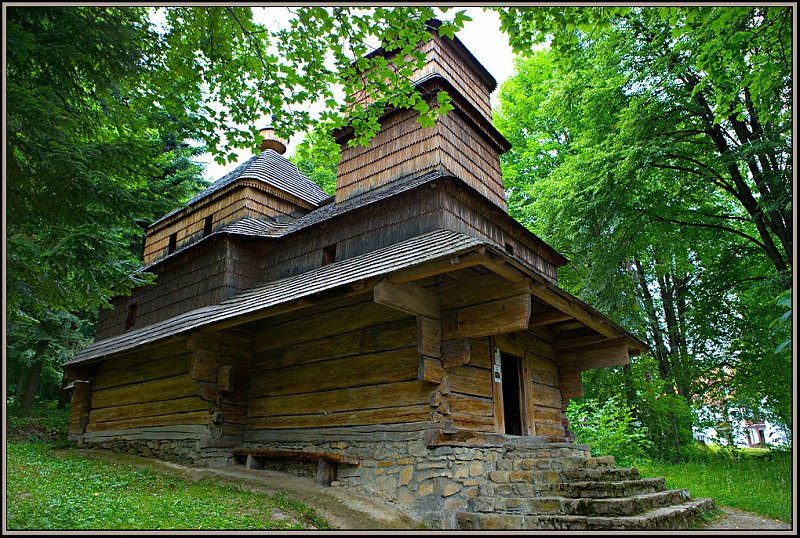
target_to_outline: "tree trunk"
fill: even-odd
[[[32,412],[35,396],[38,389],[40,379],[43,366],[43,360],[38,360],[32,365],[28,375],[27,384],[21,407],[26,412]]]
[[[59,392],[58,403],[58,409],[62,410],[65,408],[68,401],[68,393],[64,388],[69,384],[65,375],[62,377],[61,388]]]

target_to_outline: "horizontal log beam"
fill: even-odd
[[[442,362],[444,368],[450,368],[468,363],[471,357],[471,346],[469,338],[457,338],[443,341],[441,347]]]
[[[579,348],[575,350],[558,353],[556,359],[560,367],[568,370],[581,371],[598,368],[629,364],[630,360],[626,340],[627,339],[623,337],[590,346]]]
[[[568,338],[565,338],[554,341],[553,346],[557,352],[590,346],[600,343],[609,341],[608,337],[601,334],[596,333],[593,334]]]
[[[441,311],[439,296],[434,292],[412,283],[394,284],[384,279],[376,285],[373,291],[374,302],[414,315],[420,315],[439,320]]]
[[[607,324],[599,317],[583,309],[577,302],[569,300],[547,286],[543,283],[535,283],[532,287],[531,292],[535,297],[566,314],[568,314],[585,325],[591,328],[609,338],[619,338],[620,332]]]
[[[580,374],[580,371],[564,369],[559,369],[559,386],[561,393],[561,397],[564,399],[574,398],[583,396],[584,392]]]
[[[498,300],[460,309],[445,311],[442,317],[442,336],[443,340],[458,338],[486,336],[518,331],[527,329],[530,317],[531,301],[530,295],[526,293]]]
[[[482,264],[484,259],[482,249],[478,249],[478,251],[453,256],[443,259],[438,260],[418,266],[399,270],[390,274],[386,277],[392,284],[401,284],[410,282],[431,276],[471,267]]]

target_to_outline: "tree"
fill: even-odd
[[[503,174],[508,187],[511,212],[572,260],[560,274],[560,282],[649,341],[664,392],[689,402],[724,381],[722,370],[735,372],[736,404],[755,410],[766,405],[785,418],[784,403],[791,394],[790,377],[778,374],[792,364],[770,348],[769,322],[777,316],[769,297],[775,298],[790,277],[790,247],[786,217],[791,211],[791,134],[786,118],[788,72],[781,56],[762,50],[766,43],[786,37],[779,29],[785,10],[606,10],[549,8],[545,10],[507,10],[503,21],[518,49],[550,34],[554,47],[517,62],[517,74],[501,88],[501,106],[496,123],[514,146],[503,158]],[[614,386],[635,406],[638,393],[630,376],[632,368],[616,370]],[[670,404],[674,451],[681,445],[681,408]],[[708,52],[715,51],[740,72],[723,74]],[[652,411],[653,401],[639,398],[639,417]],[[712,27],[728,39],[708,41]],[[743,82],[736,94],[725,84]],[[729,146],[717,143],[720,131]],[[732,49],[722,54],[720,40]],[[609,373],[591,374],[593,382]]]

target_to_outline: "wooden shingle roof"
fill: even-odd
[[[168,213],[153,223],[152,227],[178,213],[185,208],[194,204],[226,186],[240,179],[251,179],[264,182],[315,206],[319,206],[323,202],[330,198],[322,189],[301,172],[290,162],[284,157],[270,148],[249,159],[221,178],[216,181],[206,189],[188,201],[184,205]]]
[[[219,304],[193,310],[158,323],[127,332],[121,335],[96,342],[73,357],[63,366],[71,366],[102,358],[220,322],[295,301],[341,286],[352,284],[365,279],[390,273],[397,270],[456,255],[486,244],[460,233],[447,230],[436,230],[368,253],[343,260],[297,275],[247,289]]]

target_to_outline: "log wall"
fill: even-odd
[[[199,397],[197,382],[189,376],[192,360],[191,354],[186,348],[185,340],[138,353],[127,354],[99,363],[91,385],[91,409],[88,414],[87,433],[179,424],[183,425],[206,424],[209,419],[209,404]]]
[[[136,304],[134,324],[130,329],[141,328],[194,309],[218,303],[244,288],[251,286],[259,279],[263,254],[265,247],[258,242],[245,238],[218,237],[207,242],[205,248],[188,250],[179,260],[165,262],[152,269],[158,275],[154,285],[136,288],[129,297],[119,297],[112,300],[113,309],[101,311],[96,328],[96,339],[100,340],[121,334],[125,331],[130,305]]]
[[[313,209],[312,205],[288,194],[256,180],[241,180],[211,195],[206,199],[192,207],[184,209],[148,230],[144,248],[144,263],[148,264],[168,254],[168,248],[171,234],[176,234],[176,250],[197,241],[203,237],[206,217],[212,216],[212,233],[230,223],[249,217],[258,217],[263,216],[275,218],[284,216],[299,217]]]
[[[263,324],[256,332],[254,340],[253,370],[247,430],[261,430],[404,423],[430,420],[430,396],[433,386],[417,379],[420,358],[417,345],[416,320],[406,314],[372,302],[370,293],[349,300],[321,303],[312,314],[303,317],[287,315]]]

